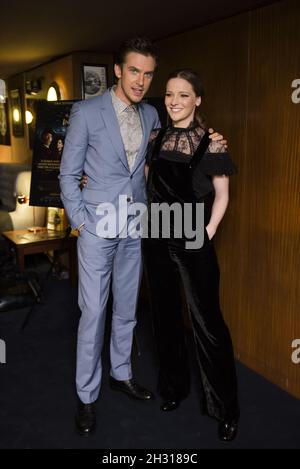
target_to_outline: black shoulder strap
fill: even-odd
[[[201,140],[191,160],[190,164],[190,168],[194,168],[199,161],[201,160],[211,141],[211,139],[209,137],[209,133],[210,132],[206,131]]]

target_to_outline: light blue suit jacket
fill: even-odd
[[[70,117],[70,124],[67,132],[60,170],[60,178],[61,198],[73,229],[84,223],[88,231],[95,233],[97,221],[96,210],[97,205],[102,202],[111,202],[117,209],[119,195],[127,196],[134,202],[146,202],[144,167],[146,150],[150,134],[153,128],[160,128],[160,123],[156,109],[150,105],[141,102],[138,106],[143,132],[143,139],[132,172],[130,172],[117,118],[112,102],[110,93],[108,89],[102,96],[79,102],[73,105]],[[88,176],[88,184],[82,191],[79,186],[83,172]]]

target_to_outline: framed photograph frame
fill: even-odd
[[[107,65],[101,65],[84,63],[82,66],[82,99],[89,99],[98,96],[102,95],[108,87],[107,76]]]
[[[10,98],[11,115],[12,117],[11,121],[12,123],[12,133],[14,137],[23,137],[24,135],[24,129],[23,110],[21,98],[21,94],[19,89],[10,90],[9,98]]]
[[[8,104],[7,102],[5,103],[0,103],[0,145],[11,145],[10,136],[9,120],[8,115]]]

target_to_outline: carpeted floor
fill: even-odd
[[[74,427],[74,415],[76,396],[74,385],[76,332],[79,316],[75,292],[68,281],[50,277],[45,285],[45,304],[35,306],[24,332],[20,330],[29,308],[0,313],[0,338],[6,341],[7,363],[0,365],[0,448],[50,448],[147,449],[254,448],[300,448],[299,430],[300,414],[300,402],[242,365],[237,364],[240,393],[241,411],[240,432],[233,443],[220,443],[216,437],[217,423],[210,418],[201,416],[198,395],[196,388],[197,377],[193,377],[192,393],[175,412],[164,413],[159,410],[160,401],[158,397],[152,402],[135,402],[124,395],[110,390],[108,385],[109,361],[107,339],[103,355],[104,365],[103,385],[97,405],[98,428],[95,434],[87,439],[77,436]],[[152,335],[150,314],[146,305],[140,308],[137,335],[140,352],[139,357],[135,346],[133,352],[133,369],[139,382],[154,391],[157,367]],[[107,337],[109,333],[108,320]]]

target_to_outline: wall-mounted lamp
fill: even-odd
[[[28,110],[26,110],[25,113],[25,121],[27,125],[30,125],[33,121],[33,117],[34,119],[32,112]]]
[[[27,80],[25,84],[25,86],[26,94],[33,95],[37,95],[40,90],[41,92],[42,86],[42,79],[34,79],[32,80]]]
[[[20,110],[17,108],[13,108],[13,114],[12,112],[13,117],[13,121],[16,123],[19,123],[20,121]]]
[[[59,86],[58,87],[57,83],[53,82],[49,88],[47,94],[47,101],[57,101],[61,99],[61,96]]]
[[[28,199],[25,194],[21,193],[22,194],[18,194],[17,197],[17,202],[20,204],[25,204],[28,200]]]

